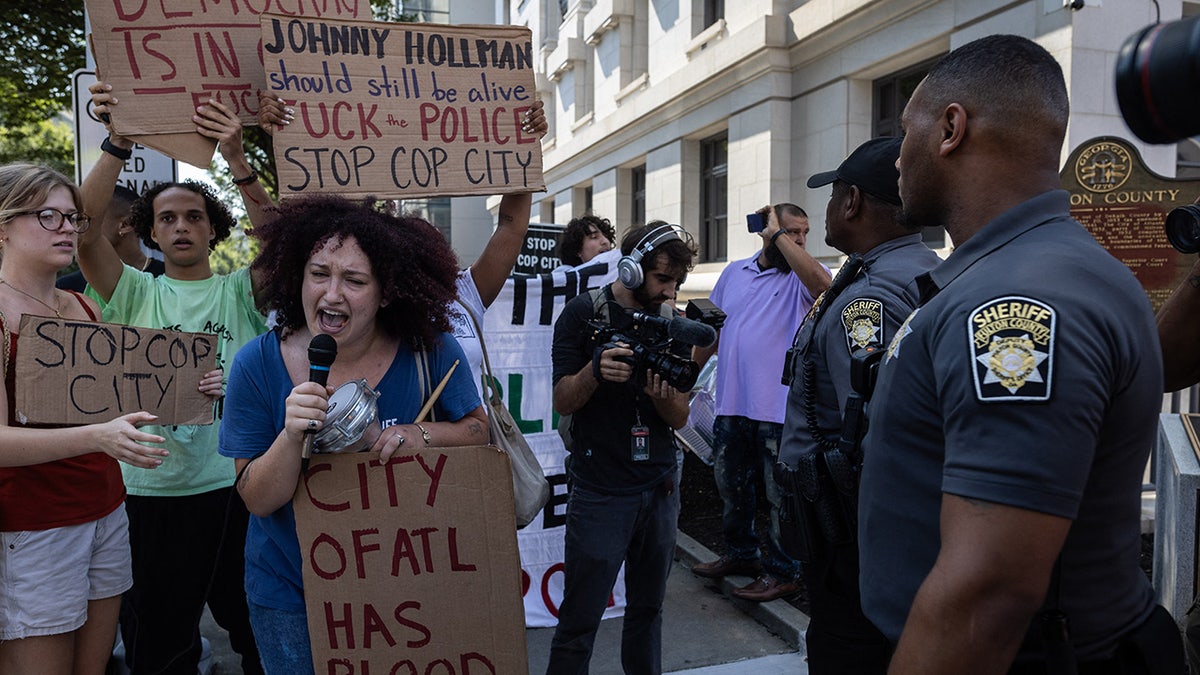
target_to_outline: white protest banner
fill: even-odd
[[[23,315],[19,327],[20,340],[16,363],[15,417],[23,424],[85,424],[106,422],[122,414],[143,410],[159,416],[158,424],[212,424],[214,416],[213,401],[197,390],[203,375],[215,368],[217,340],[216,334],[180,332],[86,321],[28,315]]]
[[[275,133],[274,145],[281,199],[302,193],[332,192],[349,197],[406,198],[437,195],[487,195],[544,189],[540,141],[522,130],[524,116],[536,98],[531,30],[521,26],[385,23],[274,15],[262,16],[263,58],[269,90],[294,108],[295,120]]]
[[[510,278],[483,318],[490,360],[507,406],[540,462],[552,488],[552,495],[541,516],[518,532],[526,625],[533,627],[555,626],[563,589],[563,554],[567,492],[564,465],[566,453],[557,431],[558,416],[552,409],[551,351],[554,325],[567,300],[615,280],[619,251],[610,251],[577,268],[564,268],[554,272],[535,276],[517,276]],[[623,571],[615,586],[604,618],[620,617],[625,605]]]

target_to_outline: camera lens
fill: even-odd
[[[1169,212],[1165,222],[1165,231],[1168,239],[1173,247],[1180,252],[1188,254],[1200,252],[1200,206],[1194,205],[1187,205],[1173,209]]]
[[[1200,133],[1200,117],[1196,113],[1200,98],[1200,16],[1177,21],[1148,26],[1126,39],[1118,54],[1115,79],[1117,98],[1122,115],[1130,129],[1142,140],[1151,143],[1171,143]]]

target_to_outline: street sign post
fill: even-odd
[[[98,80],[92,70],[76,70],[72,76],[74,99],[75,138],[75,179],[78,185],[98,160],[101,153],[101,142],[108,136],[103,124],[92,111],[91,100],[88,88]],[[141,145],[134,145],[132,157],[126,161],[118,183],[141,195],[155,184],[177,181],[177,161]]]

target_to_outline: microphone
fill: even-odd
[[[714,328],[701,322],[677,316],[671,319],[634,311],[632,317],[636,323],[647,323],[666,328],[669,337],[689,345],[704,347],[710,346],[717,340],[717,334]]]
[[[328,380],[329,370],[337,355],[337,344],[334,338],[327,334],[321,333],[313,337],[308,348],[308,357],[310,362],[309,375],[309,381],[325,386]],[[314,432],[308,429],[305,433],[301,456],[302,473],[307,471],[312,449],[314,437]]]

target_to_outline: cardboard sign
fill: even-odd
[[[405,198],[438,195],[496,194],[544,189],[540,139],[521,130],[523,118],[536,96],[531,32],[528,27],[488,25],[484,26],[339,21],[292,16],[262,15],[262,48],[269,89],[295,109],[295,121],[275,134],[274,146],[281,198],[302,193],[333,192],[350,197]]]
[[[259,92],[265,88],[260,42],[259,16],[266,11],[296,16],[370,20],[371,14],[369,0],[324,0],[318,3],[293,0],[199,0],[84,0],[93,31],[90,40],[100,75],[113,87],[113,94],[119,101],[112,114],[113,126],[122,135],[185,133],[200,139],[191,120],[196,106],[212,97],[230,107],[245,124],[255,124]],[[200,148],[174,138],[160,144],[140,137],[137,142],[196,165]]]
[[[315,672],[333,675],[368,675],[372,673],[454,673],[458,675],[492,675],[528,672],[510,465],[507,456],[491,446],[431,449],[393,457],[387,465],[380,465],[377,453],[315,455],[293,498],[302,561],[304,589]]]
[[[26,315],[20,321],[16,373],[16,419],[23,424],[85,424],[106,422],[125,413],[145,411],[159,416],[158,424],[212,424],[214,416],[213,402],[197,390],[203,375],[215,368],[217,336],[206,333],[186,333],[86,321]]]

